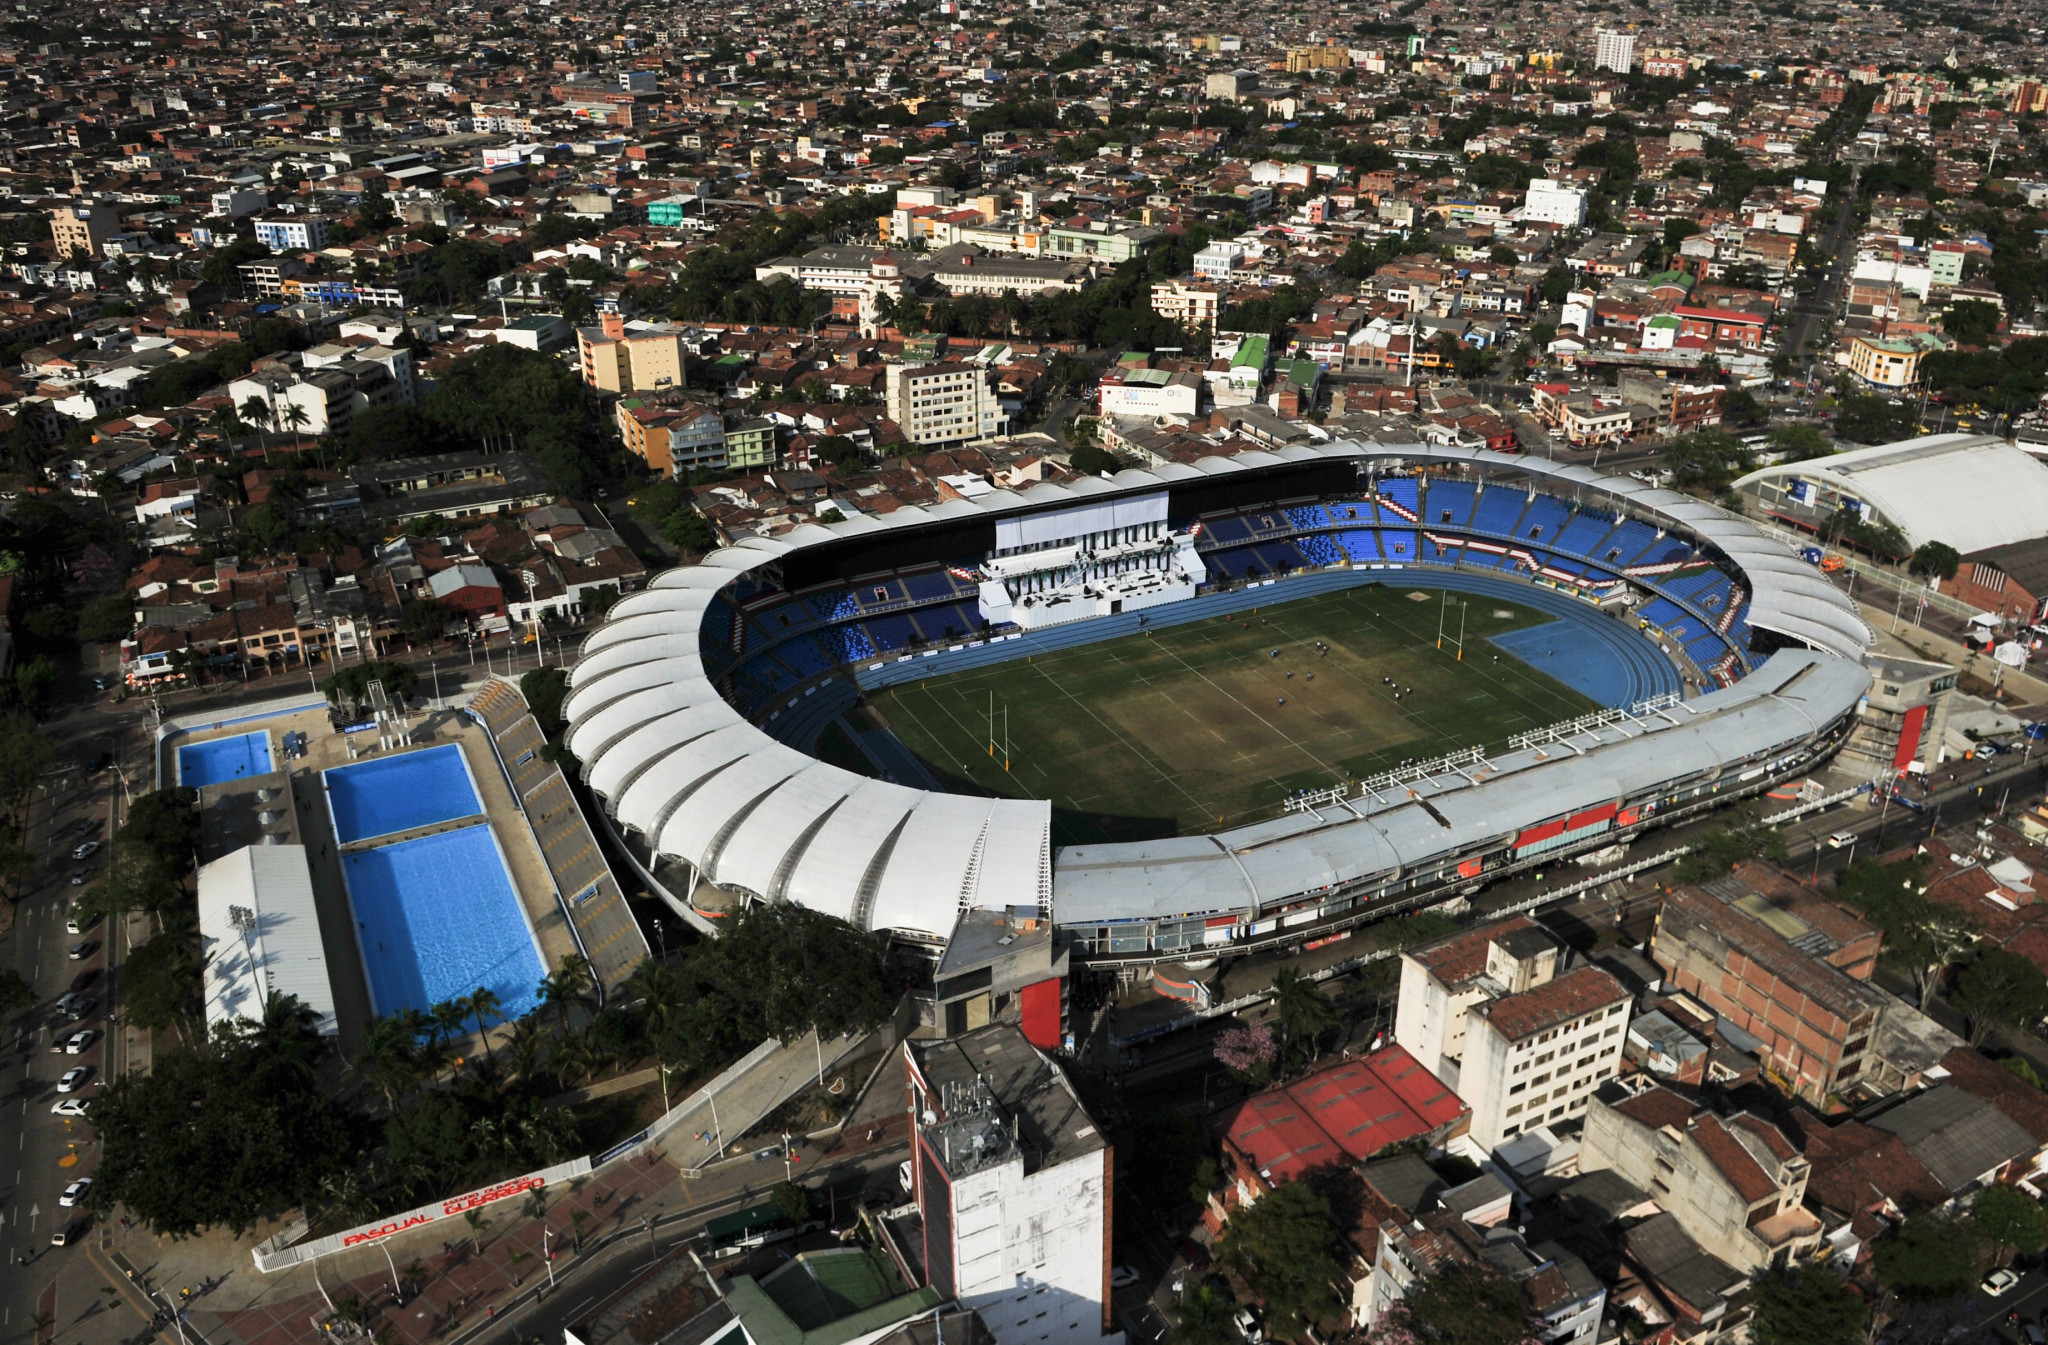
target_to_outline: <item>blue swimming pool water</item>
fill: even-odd
[[[345,855],[343,862],[375,1011],[380,1017],[407,1008],[427,1009],[436,1003],[487,988],[496,993],[506,1018],[516,1018],[535,1007],[544,967],[524,913],[487,825],[479,825]]]
[[[340,842],[344,844],[480,814],[482,809],[457,745],[452,744],[328,769],[324,776]]]
[[[181,785],[197,788],[269,773],[273,770],[268,734],[264,731],[255,731],[237,736],[183,745],[177,752],[178,781]]]

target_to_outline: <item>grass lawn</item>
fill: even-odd
[[[1135,839],[1208,831],[1272,814],[1295,789],[1323,787],[1464,747],[1499,744],[1513,733],[1566,719],[1598,707],[1582,695],[1486,644],[1486,637],[1553,619],[1515,604],[1464,596],[1466,662],[1435,646],[1443,592],[1400,587],[1375,584],[1065,651],[892,688],[871,696],[868,706],[949,787],[959,792],[1051,799],[1056,843]],[[1001,763],[1004,708],[1008,708],[1009,771]],[[995,706],[996,759],[989,756],[990,702]]]

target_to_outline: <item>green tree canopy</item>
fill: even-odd
[[[1862,1345],[1868,1305],[1831,1270],[1821,1265],[1806,1265],[1793,1270],[1775,1270],[1757,1279],[1752,1292],[1754,1313],[1750,1326],[1755,1345]]]
[[[1793,424],[1780,427],[1770,433],[1769,444],[1773,450],[1783,455],[1787,461],[1803,461],[1832,455],[1835,450],[1833,442],[1815,426],[1804,424]]]
[[[1953,1001],[1968,1014],[1971,1045],[1980,1045],[1995,1027],[2027,1030],[2048,1016],[2048,980],[2028,958],[2000,949],[1989,949],[1961,971]]]
[[[1913,1214],[1897,1230],[1878,1239],[1873,1246],[1873,1269],[1878,1279],[1903,1298],[1916,1300],[1939,1299],[1970,1290],[1979,1273],[1984,1248],[1979,1233],[1966,1223],[1931,1214]]]
[[[1962,958],[1977,941],[1980,926],[1966,911],[1926,898],[1924,864],[1916,857],[1892,864],[1867,856],[1855,860],[1836,878],[1838,895],[1865,915],[1884,933],[1883,957],[1889,965],[1913,978],[1923,1010],[1930,1006],[1946,969]]]
[[[1937,540],[1928,540],[1914,550],[1908,563],[1911,573],[1943,580],[1953,579],[1958,570],[1961,557],[1956,548]]]
[[[1971,1211],[1971,1224],[1992,1247],[1994,1256],[2001,1257],[2008,1251],[2029,1257],[2048,1245],[2048,1212],[2037,1200],[2010,1186],[1994,1185],[1979,1191]]]
[[[1332,1285],[1341,1269],[1339,1240],[1325,1198],[1307,1181],[1295,1181],[1270,1192],[1248,1207],[1240,1207],[1229,1221],[1219,1250],[1222,1261],[1237,1270],[1265,1301],[1268,1334],[1277,1339],[1293,1338],[1309,1323],[1336,1306]]]
[[[1542,1326],[1527,1307],[1521,1286],[1481,1265],[1460,1263],[1424,1279],[1412,1286],[1395,1312],[1416,1341],[1440,1345],[1523,1345],[1537,1336]]]

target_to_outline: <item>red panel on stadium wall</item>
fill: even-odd
[[[1062,1044],[1062,1005],[1061,982],[1055,977],[1023,987],[1021,996],[1022,1030],[1029,1041],[1042,1049],[1056,1049]]]
[[[1204,922],[1205,929],[1211,929],[1236,925],[1240,918],[1236,915],[1227,915],[1207,918]]]
[[[1903,771],[1915,758],[1923,731],[1928,707],[1920,704],[1908,712],[1902,725],[1899,743],[1892,763],[1895,770]]]
[[[1627,809],[1618,813],[1616,819],[1616,825],[1623,827],[1633,825],[1639,820],[1641,809]]]
[[[1515,847],[1519,849],[1553,838],[1563,833],[1566,828],[1566,820],[1561,818],[1525,830],[1519,833],[1515,841]]]
[[[1614,817],[1619,806],[1611,802],[1597,807],[1585,810],[1571,816],[1568,820],[1566,829],[1574,831],[1609,820]]]
[[[1458,866],[1457,872],[1460,877],[1471,877],[1476,876],[1481,872],[1483,865],[1483,857],[1475,857],[1461,862]]]

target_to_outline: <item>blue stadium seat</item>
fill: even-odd
[[[875,581],[863,581],[852,588],[852,595],[864,610],[904,601],[908,597],[900,582],[892,578]]]
[[[1416,535],[1413,531],[1388,529],[1381,532],[1381,545],[1386,560],[1399,563],[1413,563],[1417,560]]]
[[[1394,502],[1413,513],[1418,509],[1418,483],[1412,478],[1383,478],[1379,483],[1378,492],[1381,497]]]
[[[1326,535],[1314,534],[1295,538],[1295,547],[1312,565],[1325,566],[1338,564],[1346,558],[1336,542]]]
[[[1340,527],[1348,523],[1356,522],[1370,524],[1376,517],[1372,504],[1368,501],[1340,501],[1326,506],[1333,523]]]
[[[837,661],[816,636],[804,635],[783,642],[775,651],[781,661],[800,678],[807,679],[829,670]]]
[[[1254,552],[1269,571],[1277,573],[1304,567],[1305,563],[1300,553],[1291,542],[1262,543],[1253,548]]]
[[[1704,635],[1689,642],[1685,647],[1689,657],[1697,664],[1704,668],[1709,667],[1724,657],[1729,651],[1721,636],[1716,632],[1709,632]]]
[[[1623,523],[1602,545],[1595,559],[1619,568],[1625,568],[1635,563],[1637,558],[1658,539],[1654,528],[1637,520],[1632,519]]]
[[[918,637],[907,616],[901,613],[892,613],[870,618],[864,624],[874,648],[881,652],[902,650],[918,642]]]
[[[1321,505],[1286,507],[1282,512],[1291,524],[1297,529],[1315,529],[1327,527],[1330,521]]]
[[[1226,545],[1247,541],[1251,536],[1250,530],[1241,519],[1233,515],[1203,520],[1205,538],[1214,542]]]
[[[1693,556],[1693,549],[1689,543],[1678,538],[1667,536],[1646,550],[1633,564],[1637,566],[1661,565],[1682,562]]]
[[[1593,557],[1599,554],[1598,544],[1613,528],[1613,520],[1605,515],[1583,511],[1574,514],[1566,525],[1549,539],[1553,551],[1580,557]]]
[[[1440,480],[1432,483],[1427,494],[1427,522],[1433,526],[1462,528],[1469,522],[1476,494],[1474,486],[1469,482]]]
[[[1338,535],[1338,541],[1354,562],[1363,563],[1378,562],[1383,558],[1380,549],[1379,534],[1370,530],[1359,529],[1344,531]]]
[[[1533,499],[1517,525],[1517,535],[1524,540],[1541,540],[1547,543],[1553,541],[1569,520],[1569,505],[1554,498],[1539,494]]]
[[[857,624],[848,624],[831,628],[823,638],[830,642],[836,651],[838,660],[843,663],[850,663],[863,659],[871,659],[876,652],[873,642],[863,628]]]
[[[956,591],[949,575],[940,570],[904,576],[902,582],[911,599],[918,602],[934,602],[955,597]]]
[[[1657,597],[1637,608],[1637,615],[1675,638],[1688,639],[1695,637],[1699,632],[1701,622],[1667,599]]]
[[[1515,526],[1528,500],[1521,491],[1504,487],[1495,487],[1485,491],[1480,497],[1472,522],[1472,530],[1486,534],[1504,537],[1515,536]]]

